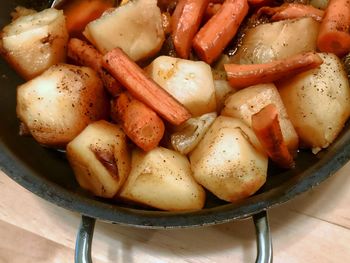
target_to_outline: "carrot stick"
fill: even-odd
[[[277,21],[281,20],[298,18],[305,17],[311,17],[316,20],[316,21],[321,22],[324,14],[324,11],[316,8],[310,5],[299,4],[295,3],[286,3],[278,7],[270,7],[266,6],[262,7],[258,10],[258,15],[265,14],[271,16],[271,20],[273,21]]]
[[[79,64],[89,67],[96,71],[100,76],[105,86],[108,91],[113,97],[117,96],[120,92],[122,88],[120,84],[107,72],[103,69],[102,64],[103,56],[92,46],[81,40],[75,38],[71,38],[68,44],[67,56]]]
[[[145,74],[145,72],[134,62],[119,48],[115,48],[104,56],[103,65],[130,93],[134,97],[144,103],[151,108],[166,120],[173,124],[178,125],[188,120],[191,116],[187,109],[162,88]]]
[[[64,10],[64,12],[66,19],[66,24],[68,32],[72,36],[81,36],[81,33],[84,29],[88,23],[98,18],[108,9],[113,7],[113,0],[91,0],[87,1],[83,0],[73,0],[67,1],[60,7]]]
[[[284,77],[297,74],[317,67],[323,63],[322,59],[315,53],[311,52],[300,54],[284,59],[280,60],[276,60],[269,63],[261,64],[242,65],[236,64],[226,64],[224,65],[227,76],[230,83],[232,87],[237,88],[242,88],[257,84],[273,82]]]
[[[249,5],[255,7],[265,6],[273,4],[276,1],[274,0],[248,0]]]
[[[209,3],[209,0],[180,0],[176,7],[172,17],[172,32],[173,30],[172,36],[176,52],[180,58],[186,59],[189,57],[192,41],[199,28],[203,16]]]
[[[294,165],[294,161],[292,156],[288,150],[288,148],[284,140],[278,118],[278,110],[274,104],[269,104],[257,113],[252,116],[252,128],[264,149],[269,157],[280,166],[284,168],[292,168]]]
[[[320,51],[333,53],[339,56],[342,56],[349,52],[350,52],[350,0],[330,0],[326,9],[324,17],[321,24],[317,41],[317,46]]]
[[[133,98],[126,93],[122,93],[115,101],[113,106],[118,114],[119,119],[122,121],[122,126],[124,131],[129,138],[138,146],[145,151],[149,151],[157,147],[159,142],[162,138],[164,134],[165,129],[163,121],[159,118],[155,112],[147,106],[141,102]]]
[[[226,0],[222,5],[220,9],[200,30],[196,35],[193,41],[193,46],[197,54],[201,59],[210,64],[216,60],[230,41],[235,35],[241,23],[247,14],[249,9],[248,5],[247,0]]]

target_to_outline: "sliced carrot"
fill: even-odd
[[[272,0],[248,0],[249,5],[254,7],[258,7],[270,5],[274,3],[276,1]]]
[[[172,36],[175,48],[177,53],[180,58],[187,59],[189,56],[193,39],[198,30],[204,14],[209,3],[209,0],[180,0],[176,7],[172,17]]]
[[[220,9],[200,30],[196,35],[193,41],[193,46],[197,54],[201,59],[210,64],[216,60],[220,55],[224,49],[231,40],[235,35],[241,23],[247,14],[249,9],[248,5],[247,0],[226,0],[222,5]]]
[[[121,91],[122,87],[110,74],[103,69],[102,65],[103,55],[98,52],[94,47],[79,39],[73,38],[68,42],[67,54],[69,58],[70,58],[80,65],[89,67],[95,70],[100,76],[103,82],[105,87],[108,91],[113,97],[117,96]]]
[[[290,153],[288,149],[287,145],[284,140],[278,118],[278,110],[274,104],[269,104],[257,113],[252,116],[252,128],[264,149],[269,157],[280,166],[284,168],[290,168],[294,166],[294,162],[293,157]]]
[[[317,67],[323,63],[322,59],[316,53],[312,52],[308,52],[306,53],[300,54],[284,59],[280,60],[276,60],[269,63],[261,64],[242,65],[236,64],[226,64],[224,65],[227,76],[230,83],[232,87],[237,88],[242,88],[257,84],[273,82],[281,78],[297,74]]]
[[[178,125],[189,119],[191,115],[186,108],[156,83],[146,75],[146,73],[134,62],[119,48],[115,48],[104,56],[103,65],[130,93],[133,97],[144,103],[151,108],[161,116],[172,124]]]
[[[115,101],[113,105],[114,109],[117,113],[118,117],[121,121],[123,129],[127,136],[138,146],[145,151],[149,151],[157,147],[159,142],[162,138],[164,134],[165,129],[163,121],[161,120],[155,112],[143,103],[133,98],[129,95],[123,92]]]
[[[334,53],[339,56],[342,56],[349,52],[350,52],[350,0],[330,0],[326,9],[324,17],[321,23],[317,42],[317,46],[320,51]]]
[[[88,23],[100,17],[107,9],[112,8],[114,4],[113,0],[72,0],[68,1],[64,1],[64,4],[59,8],[63,9],[66,19],[66,23],[67,29],[70,35],[75,37],[80,36],[82,32]]]

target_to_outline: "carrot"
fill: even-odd
[[[247,14],[249,9],[248,5],[247,0],[226,0],[222,5],[220,9],[200,30],[196,35],[193,41],[193,46],[197,54],[201,59],[210,64],[216,60],[230,41],[235,35],[241,23]]]
[[[276,60],[269,63],[261,64],[242,65],[236,64],[225,64],[224,67],[227,74],[228,79],[232,87],[237,88],[242,88],[262,83],[268,83],[273,82],[284,77],[294,75],[317,67],[323,63],[322,59],[314,52],[308,52],[306,53],[300,54],[284,59],[280,60]]]
[[[98,52],[94,47],[81,40],[75,38],[71,38],[68,44],[67,53],[68,57],[75,61],[77,63],[81,65],[89,67],[96,71],[100,76],[103,82],[105,87],[108,91],[113,97],[117,96],[120,92],[122,88],[120,84],[107,72],[103,69],[102,65],[103,55]]]
[[[249,5],[255,7],[265,6],[273,4],[276,1],[274,0],[248,0]]]
[[[151,108],[166,120],[173,124],[178,125],[188,120],[191,116],[187,109],[162,88],[145,74],[146,73],[134,62],[119,48],[115,48],[104,56],[103,65],[130,93],[134,97],[144,103]]]
[[[330,0],[326,9],[324,17],[321,24],[317,41],[317,46],[320,51],[325,52],[330,52],[335,54],[339,56],[342,56],[349,52],[350,52],[350,0]]]
[[[294,166],[294,162],[293,157],[288,150],[288,148],[284,140],[278,118],[278,110],[274,104],[269,104],[257,113],[252,116],[252,128],[264,149],[269,157],[280,166],[284,168],[291,168]]]
[[[143,103],[133,98],[129,95],[123,92],[114,102],[113,107],[122,123],[122,126],[125,133],[135,144],[145,151],[149,151],[157,147],[159,142],[162,138],[164,134],[165,129],[163,121],[159,118],[155,112]]]
[[[258,15],[265,14],[271,16],[271,20],[273,21],[277,21],[281,20],[298,18],[305,17],[311,17],[316,20],[316,21],[321,22],[324,14],[324,11],[316,8],[310,5],[299,4],[295,3],[285,3],[280,6],[276,7],[270,7],[266,6],[262,7],[258,10]]]
[[[113,7],[114,1],[110,0],[72,0],[70,1],[65,1],[61,7],[64,11],[66,19],[66,24],[68,32],[72,36],[81,36],[81,33],[84,29],[88,23],[98,18],[108,9]]]
[[[180,58],[186,59],[189,57],[190,51],[192,45],[192,41],[199,28],[203,16],[209,3],[209,0],[180,0],[176,7],[172,17],[172,36],[176,52]]]

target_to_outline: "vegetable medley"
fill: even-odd
[[[330,145],[337,137],[350,115],[350,0],[315,0],[291,3],[275,0],[123,0],[120,4],[110,0],[74,1],[38,12],[18,6],[12,14],[12,22],[3,28],[0,35],[0,54],[27,82],[17,87],[17,114],[20,121],[20,135],[31,135],[42,146],[66,150],[66,156],[81,187],[100,197],[117,199],[121,201],[171,211],[196,210],[204,207],[206,190],[225,201],[234,202],[254,194],[266,182],[268,161],[286,169],[293,169],[298,149],[311,149],[314,154]]]

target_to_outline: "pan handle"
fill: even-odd
[[[93,218],[89,217],[83,215],[82,218],[78,232],[76,241],[75,252],[75,263],[92,263],[91,252],[92,240],[94,231],[95,221],[97,221]]]
[[[268,219],[267,211],[263,211],[259,213],[254,215],[253,218],[255,226],[256,231],[257,247],[257,255],[256,262],[254,263],[272,263],[273,253],[272,247],[272,243],[269,226]]]
[[[272,249],[272,243],[271,239],[267,212],[263,211],[253,216],[256,231],[257,247],[257,254],[256,263],[272,263],[272,258],[273,254]],[[92,239],[93,237],[95,223],[96,219],[82,215],[82,219],[77,236],[75,251],[75,263],[92,263],[91,252]]]

